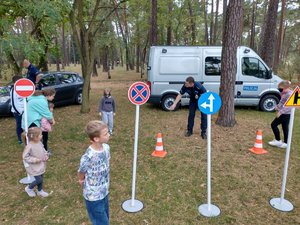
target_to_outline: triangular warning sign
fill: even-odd
[[[292,94],[289,98],[285,103],[284,106],[287,107],[295,107],[300,106],[300,89],[298,85],[294,90]]]

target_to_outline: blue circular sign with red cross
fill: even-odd
[[[131,103],[135,104],[136,105],[142,105],[147,102],[150,96],[150,90],[147,84],[143,82],[134,82],[130,87],[128,91],[128,97]]]

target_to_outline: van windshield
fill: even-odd
[[[242,59],[242,74],[246,76],[251,76],[256,77],[262,79],[268,79],[268,71],[266,67],[264,65],[259,59],[250,57],[245,57],[243,58]]]

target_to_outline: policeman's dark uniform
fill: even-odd
[[[194,133],[193,132],[193,128],[194,124],[195,113],[198,107],[198,100],[203,93],[207,92],[203,85],[197,82],[195,82],[193,87],[185,87],[187,86],[183,85],[180,91],[180,94],[183,95],[184,93],[188,93],[190,95],[189,112],[187,129],[190,134]],[[206,134],[207,124],[207,115],[201,112],[201,135]]]
[[[39,71],[34,65],[30,64],[28,68],[27,74],[26,78],[27,76],[27,79],[31,80],[35,85],[36,81],[36,78],[39,73]]]

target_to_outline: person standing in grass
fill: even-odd
[[[187,77],[184,84],[181,89],[174,102],[169,108],[171,111],[174,110],[181,99],[184,93],[188,93],[190,97],[189,108],[187,131],[185,135],[187,137],[191,136],[193,134],[194,120],[196,111],[198,108],[198,100],[203,93],[206,93],[206,90],[204,86],[200,83],[195,81],[193,77]],[[207,115],[201,112],[201,127],[200,125],[201,131],[201,135],[202,139],[207,139],[207,133],[206,135],[207,125]]]
[[[99,115],[102,116],[102,121],[108,125],[109,129],[109,133],[112,134],[113,130],[113,122],[115,114],[116,108],[115,100],[114,99],[111,95],[111,90],[109,89],[105,89],[103,95],[103,96],[99,103]]]
[[[88,123],[85,130],[89,138],[90,138],[91,144],[87,149],[85,153],[81,158],[78,173],[79,182],[83,189],[83,194],[85,201],[88,214],[93,225],[109,225],[109,201],[108,197],[109,191],[109,184],[110,178],[109,174],[110,170],[110,148],[107,143],[110,136],[107,125],[101,121],[93,120]]]
[[[276,118],[275,118],[271,124],[271,127],[275,137],[275,139],[269,142],[269,145],[282,148],[286,148],[287,147],[287,143],[289,128],[289,123],[291,111],[291,107],[284,107],[285,102],[289,99],[293,92],[291,88],[291,82],[287,80],[286,80],[279,82],[278,89],[281,93],[281,98],[279,104],[274,108],[277,112]],[[278,127],[281,123],[284,137],[283,143],[280,137],[280,132],[278,128]]]
[[[11,106],[11,112],[12,112],[16,122],[16,132],[18,140],[18,143],[20,144],[24,143],[22,141],[21,135],[23,131],[22,126],[22,116],[24,109],[24,98],[20,97],[16,92],[14,89],[14,86],[12,85],[10,92]],[[23,77],[21,76],[16,75],[12,77],[13,84],[20,79]]]
[[[35,197],[36,195],[36,194],[33,189],[36,185],[38,190],[37,195],[43,197],[48,197],[49,194],[47,192],[43,191],[43,174],[45,173],[46,167],[46,162],[48,159],[48,155],[42,143],[41,142],[42,136],[42,132],[40,128],[37,127],[33,127],[28,130],[27,138],[28,137],[29,142],[26,146],[23,152],[23,157],[24,163],[26,170],[29,175],[34,176],[35,180],[29,185],[25,187],[25,190],[27,194],[31,197]]]

